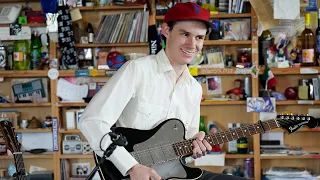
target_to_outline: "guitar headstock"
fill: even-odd
[[[4,139],[7,146],[7,150],[8,148],[12,153],[16,152],[20,152],[20,145],[17,140],[16,137],[17,137],[15,131],[15,130],[11,122],[7,120],[0,120],[0,131]]]
[[[287,130],[287,132],[292,133],[296,132],[298,130],[303,126],[306,126],[310,128],[313,128],[317,126],[317,121],[313,116],[305,115],[277,115],[276,121],[281,128]]]

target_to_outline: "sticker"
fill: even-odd
[[[318,70],[313,68],[300,68],[300,74],[318,74]]]
[[[192,76],[198,76],[198,67],[188,67],[189,71]]]
[[[255,78],[257,78],[259,74],[260,69],[258,68],[256,64],[254,64],[250,69],[250,74]]]
[[[88,77],[89,75],[89,71],[87,70],[77,70],[76,69],[75,74],[76,77],[83,76]]]
[[[105,75],[106,73],[106,76],[110,77],[117,72],[115,71],[110,71],[106,70]]]
[[[58,78],[59,76],[59,71],[57,69],[53,68],[49,70],[48,73],[48,77],[53,80]]]
[[[91,76],[97,76],[98,75],[98,71],[96,69],[93,69],[89,70],[90,77]]]
[[[314,101],[312,100],[298,100],[297,103],[300,104],[308,104],[313,105],[314,103]]]
[[[274,97],[248,97],[246,103],[247,101],[246,107],[247,105],[247,112],[276,112],[276,102]]]

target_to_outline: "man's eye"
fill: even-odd
[[[183,36],[188,37],[190,35],[188,33],[184,33]]]

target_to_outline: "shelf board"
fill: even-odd
[[[62,77],[66,77],[75,76],[76,70],[59,70],[59,76]],[[111,72],[111,73],[117,71],[116,69],[110,69],[106,70],[97,70],[97,73],[99,73],[95,76],[107,76],[106,73],[106,71]]]
[[[25,133],[41,133],[52,132],[52,129],[50,128],[41,128],[27,129],[29,128],[25,129],[22,129],[18,128],[20,129],[15,129],[16,132]]]
[[[82,132],[78,129],[61,129],[60,128],[59,133],[64,134],[66,134],[71,133],[69,134],[74,133],[80,133]]]
[[[219,68],[201,67],[201,66],[197,68],[197,71],[198,75],[246,75],[250,74],[250,69],[248,68]]]
[[[142,47],[147,46],[150,44],[148,43],[111,43],[107,44],[101,43],[93,43],[91,44],[75,44],[75,47],[80,48],[87,48],[104,47]],[[59,48],[59,44],[58,43],[56,47]]]
[[[0,71],[0,77],[5,77],[9,78],[16,77],[48,77],[48,71],[46,70],[3,70],[5,71]]]
[[[254,158],[254,155],[248,154],[225,154],[225,158],[230,159],[241,159],[250,158]]]
[[[11,108],[26,107],[50,107],[51,105],[51,103],[0,103],[0,108]]]
[[[320,67],[316,66],[312,66],[308,67],[298,67],[280,68],[270,68],[270,69],[274,75],[303,75],[314,74],[318,74],[320,71]],[[263,74],[264,70],[264,67],[259,67],[260,71],[259,70],[259,74]]]
[[[33,27],[44,27],[48,26],[44,23],[29,23],[25,24],[20,24],[24,27],[26,26]],[[0,27],[8,27],[11,25],[7,24],[0,24]]]
[[[69,154],[71,155],[62,154],[61,156],[60,154],[60,159],[90,159],[92,158],[93,160],[93,155],[91,154],[86,155],[84,154]]]
[[[87,106],[88,103],[80,102],[59,102],[58,107],[75,107],[73,106],[82,107]]]
[[[23,158],[26,159],[51,159],[53,158],[53,154],[38,154],[36,155],[27,153],[29,154],[27,154],[23,153]],[[2,160],[7,159],[13,159],[13,156],[12,156],[2,155],[4,156],[0,156],[1,161]]]
[[[203,101],[202,103],[201,101],[201,106],[206,106],[221,105],[245,105],[246,103],[246,101]]]
[[[320,100],[278,100],[277,102],[276,100],[276,105],[318,105],[320,104]]]
[[[251,13],[242,13],[240,14],[216,14],[210,15],[210,19],[217,19],[232,18],[240,18],[251,17]],[[158,20],[164,20],[164,15],[158,15],[160,16],[156,16],[155,19]]]
[[[87,6],[81,7],[73,7],[73,9],[79,9],[81,11],[88,11],[105,10],[129,10],[140,9],[144,9],[144,5],[132,5],[128,6],[122,5],[124,6],[116,5],[112,5],[108,6],[99,6],[85,7]]]
[[[266,156],[261,155],[260,159],[278,159],[276,160],[281,159],[311,159],[320,158],[319,156],[315,155],[316,156],[312,155],[307,155],[297,156],[299,155],[295,156],[297,155],[280,156],[270,156],[266,155]]]
[[[250,40],[240,41],[236,41],[220,40],[208,40],[204,41],[204,46],[208,46],[217,45],[217,46],[224,45],[251,45],[252,43],[252,41]]]

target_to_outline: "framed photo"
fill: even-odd
[[[247,100],[247,112],[276,112],[276,102],[274,97],[255,97],[257,98],[248,97]]]
[[[221,78],[220,76],[207,76],[206,79],[207,93],[209,94],[213,94],[215,95],[220,94],[222,93],[222,89]]]
[[[219,68],[223,68],[225,67],[224,62],[224,49],[220,47],[214,47],[206,49],[206,54],[207,64],[211,67]]]
[[[72,166],[72,176],[88,176],[90,173],[91,172],[90,167],[90,163],[73,163]]]

